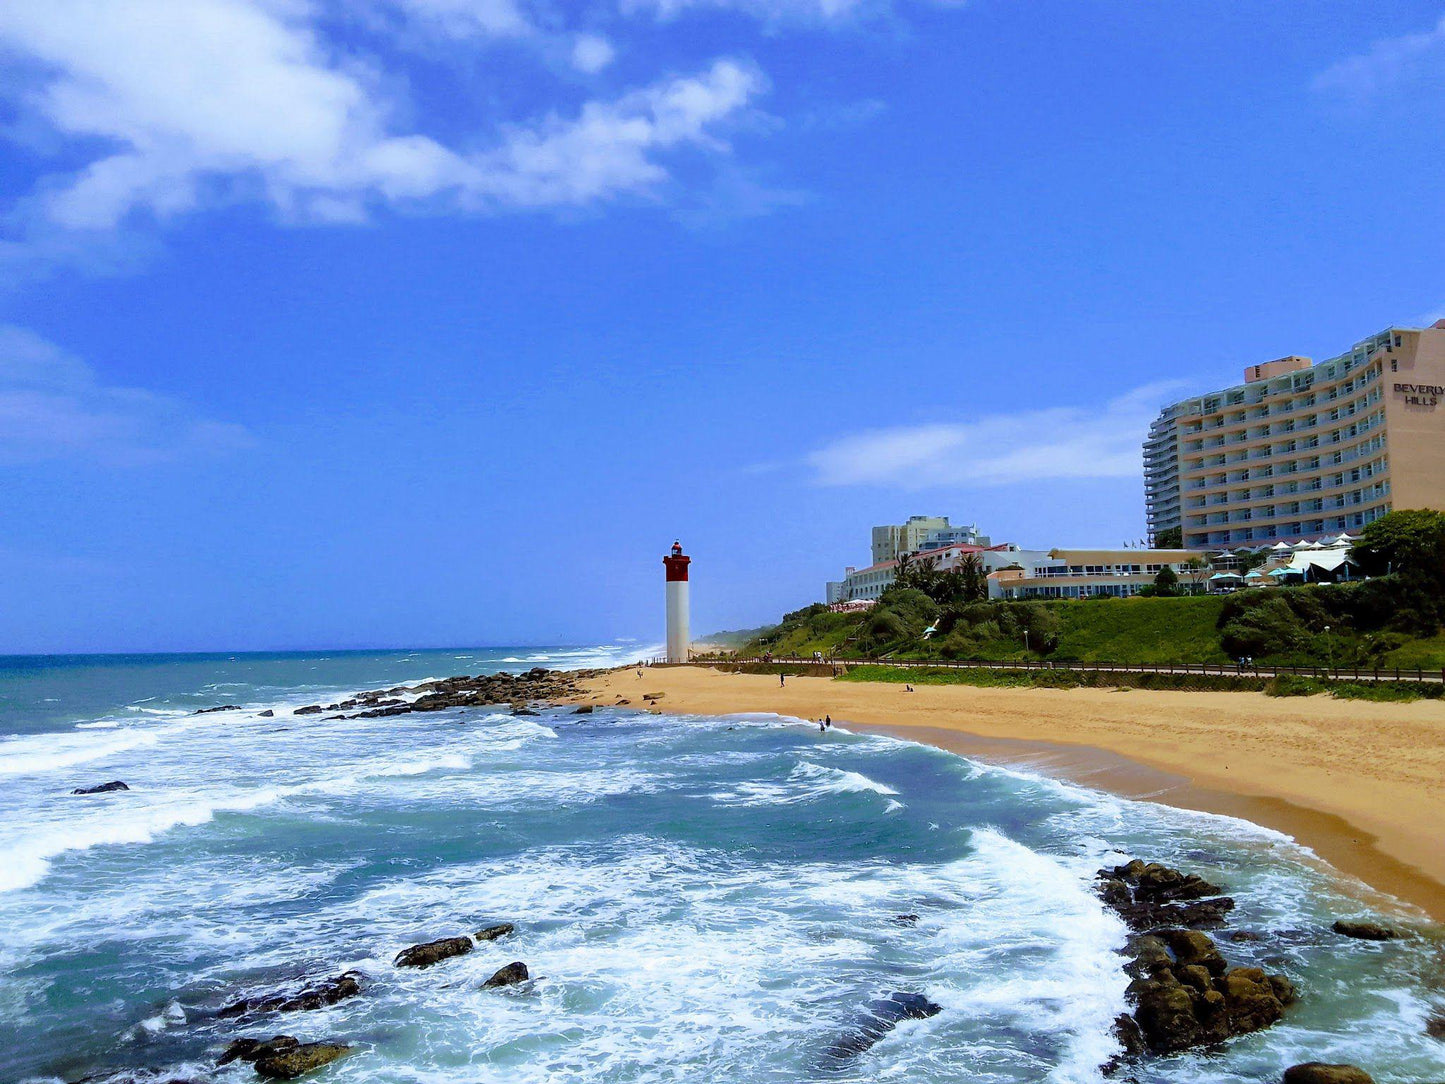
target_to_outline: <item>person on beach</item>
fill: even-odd
[[[912,684],[905,684],[905,692],[910,693],[915,691],[911,685]]]
[[[820,733],[826,732],[826,728],[825,724],[823,720],[819,720],[818,724]]]
[[[784,673],[780,672],[779,676],[780,682],[780,687],[785,686],[785,677]]]
[[[831,720],[831,716],[827,715],[825,718],[825,728],[831,728],[832,725]]]

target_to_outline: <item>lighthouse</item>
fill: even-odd
[[[680,542],[674,542],[670,554],[663,558],[666,572],[666,658],[669,663],[687,662],[689,645],[689,598],[688,567],[691,559],[683,553]]]

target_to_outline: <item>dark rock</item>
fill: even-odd
[[[428,967],[445,959],[468,953],[473,950],[473,943],[470,937],[461,936],[441,939],[434,941],[415,945],[401,951],[395,959],[394,964],[400,967]]]
[[[535,717],[540,715],[540,713],[527,707],[517,707],[512,710],[511,714],[518,717],[529,716]]]
[[[1445,1012],[1437,1011],[1428,1018],[1426,1023],[1425,1032],[1429,1037],[1439,1040],[1445,1041]]]
[[[303,715],[318,714],[325,710],[321,705],[310,705],[294,709],[293,715]]]
[[[251,1013],[275,1011],[283,1012],[312,1010],[331,1006],[361,992],[361,975],[356,972],[347,972],[340,976],[307,987],[294,995],[271,995],[242,999],[227,1005],[218,1011],[218,1017],[232,1017]]]
[[[1129,1058],[1136,1057],[1144,1053],[1146,1048],[1143,1035],[1135,1019],[1128,1014],[1120,1014],[1116,1017],[1113,1027],[1113,1032],[1123,1051],[1124,1056]]]
[[[193,714],[205,714],[225,711],[240,710],[240,705],[224,705],[194,710]]]
[[[235,1060],[254,1062],[260,1059],[270,1057],[301,1045],[295,1037],[287,1035],[277,1035],[268,1040],[264,1040],[252,1037],[237,1039],[230,1044],[217,1060],[217,1066],[223,1066]]]
[[[489,926],[475,932],[473,936],[477,942],[483,942],[492,941],[512,934],[516,927],[511,923],[502,923]]]
[[[1283,1077],[1283,1084],[1374,1084],[1372,1077],[1362,1069],[1349,1064],[1332,1064],[1312,1062],[1294,1065],[1285,1070]]]
[[[268,718],[274,717],[274,709],[267,709],[259,713],[259,717]]]
[[[594,711],[594,705],[586,704],[578,707],[571,713],[575,715],[590,714]]]
[[[298,1045],[292,1048],[273,1053],[255,1062],[256,1073],[264,1077],[288,1080],[293,1079],[338,1059],[351,1051],[352,1047],[346,1044],[323,1042],[313,1042]]]
[[[915,927],[920,918],[919,914],[909,913],[907,914],[900,914],[893,917],[892,922],[897,925],[905,927]]]
[[[508,964],[499,969],[482,984],[482,988],[498,988],[517,984],[528,980],[530,976],[526,966],[523,962],[517,961]]]
[[[1256,932],[1245,930],[1236,930],[1228,934],[1229,940],[1236,943],[1245,942],[1259,942],[1263,940],[1263,936]]]
[[[1333,932],[1351,938],[1375,941],[1393,940],[1399,936],[1398,932],[1386,926],[1371,921],[1361,920],[1336,920],[1332,926]]]
[[[1096,883],[1096,892],[1104,903],[1116,912],[1134,930],[1145,930],[1160,926],[1203,928],[1218,928],[1224,924],[1225,917],[1235,906],[1234,899],[1218,895],[1222,889],[1193,874],[1187,874],[1156,863],[1144,863],[1137,859],[1125,865],[1099,871]]]
[[[117,779],[106,783],[90,787],[77,788],[70,792],[74,795],[86,795],[130,790],[127,784]]]
[[[904,1019],[925,1019],[940,1013],[941,1007],[923,995],[903,992],[892,992],[885,997],[869,1002],[864,1012],[847,1033],[838,1040],[826,1051],[823,1068],[834,1070],[843,1069],[842,1063],[866,1051]]]
[[[1162,939],[1153,935],[1138,935],[1131,938],[1126,947],[1126,953],[1133,957],[1130,963],[1125,965],[1124,971],[1132,977],[1151,976],[1174,965],[1174,960]]]

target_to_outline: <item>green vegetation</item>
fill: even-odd
[[[1303,696],[1326,693],[1338,699],[1357,699],[1381,702],[1405,702],[1445,698],[1445,684],[1385,681],[1371,682],[1332,681],[1288,675],[1271,678],[1235,675],[1106,672],[1071,670],[1067,668],[1012,670],[921,668],[900,668],[866,664],[850,667],[838,680],[920,685],[962,685],[985,688],[1079,688],[1154,689],[1200,691],[1261,691],[1270,696]]]
[[[1358,558],[1376,577],[1363,582],[1246,590],[1225,596],[1179,593],[1198,586],[1201,570],[1189,569],[1182,584],[1161,576],[1149,598],[990,602],[982,598],[986,585],[977,568],[967,567],[940,574],[928,558],[902,562],[898,579],[868,611],[835,614],[820,604],[790,613],[778,625],[744,644],[740,653],[851,658],[885,657],[906,660],[1013,661],[1226,665],[1245,657],[1262,666],[1439,670],[1445,665],[1445,514],[1410,510],[1389,515],[1363,529]]]

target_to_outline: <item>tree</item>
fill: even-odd
[[[1155,548],[1166,549],[1176,549],[1183,548],[1182,533],[1182,527],[1171,527],[1156,533],[1153,538],[1153,544]]]
[[[1432,510],[1417,509],[1392,512],[1366,526],[1352,552],[1368,575],[1381,575],[1393,572],[1409,578],[1418,578],[1436,584],[1445,584],[1445,514]]]
[[[1159,596],[1172,596],[1177,594],[1178,577],[1170,565],[1164,565],[1157,574],[1154,580],[1155,594]]]
[[[1185,563],[1185,573],[1189,580],[1191,587],[1191,593],[1198,593],[1199,588],[1204,581],[1210,567],[1204,559],[1196,556],[1188,559]]]

